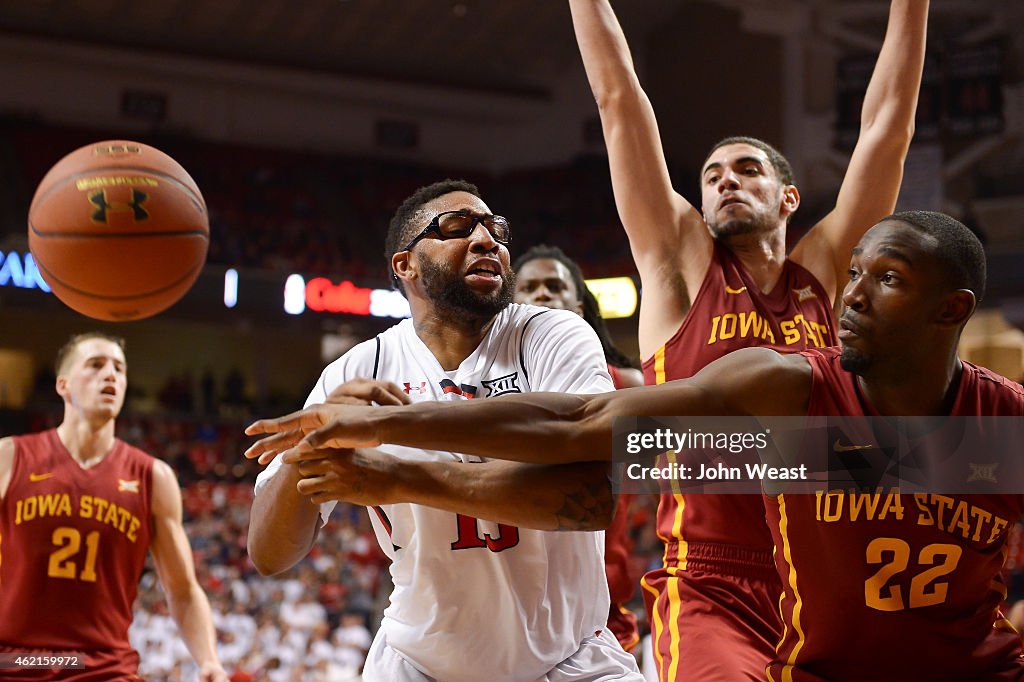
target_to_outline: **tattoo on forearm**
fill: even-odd
[[[610,483],[606,481],[597,483],[576,482],[573,489],[566,491],[562,506],[555,514],[557,522],[556,531],[568,531],[601,530],[605,528],[614,508],[614,496],[612,495]]]

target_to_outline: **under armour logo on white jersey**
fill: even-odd
[[[489,390],[485,397],[493,397],[510,393],[523,393],[517,383],[518,371],[492,380],[486,380],[482,381],[483,386]]]
[[[420,395],[427,393],[427,381],[421,381],[418,386],[414,385],[410,382],[403,382],[404,391],[408,396],[414,392]]]

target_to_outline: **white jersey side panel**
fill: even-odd
[[[516,528],[417,505],[397,504],[369,509],[381,548],[392,558],[391,573],[395,587],[377,636],[431,677],[448,682],[499,680],[534,682],[575,652],[583,640],[604,629],[610,605],[603,562],[604,532],[548,532]],[[335,386],[353,378],[374,376],[401,386],[413,401],[481,399],[509,393],[536,391],[593,393],[613,390],[599,341],[591,328],[575,313],[514,304],[500,313],[478,348],[452,373],[445,372],[406,320],[357,347],[326,368],[306,404],[320,403]],[[481,457],[384,445],[381,449],[406,459],[478,463]],[[334,504],[321,507],[325,519]],[[274,475],[270,466],[260,478]]]

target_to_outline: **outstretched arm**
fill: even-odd
[[[386,453],[371,449],[346,450],[324,449],[311,452],[297,465],[304,478],[298,484],[298,490],[317,504],[332,501],[343,501],[365,506],[402,503],[415,503],[499,523],[547,531],[604,529],[610,522],[615,509],[606,463],[598,462],[558,465],[527,464],[499,461],[480,463],[404,461]]]
[[[626,39],[608,0],[569,0],[577,40],[590,85],[598,107],[608,153],[615,201],[644,287],[644,300],[641,307],[640,328],[641,354],[647,357],[677,330],[710,262],[712,251],[711,237],[700,213],[673,189],[653,108],[638,79]]]
[[[200,679],[204,682],[227,682],[228,678],[217,657],[215,645],[216,640],[209,601],[196,579],[191,549],[182,524],[182,505],[180,489],[174,473],[164,461],[155,461],[152,472],[153,541],[150,548],[159,579],[166,595],[170,613],[176,622],[181,636],[200,669]]]
[[[425,402],[406,406],[373,408],[350,405],[317,405],[278,419],[257,421],[246,430],[249,435],[291,433],[298,430],[309,435],[296,445],[292,439],[282,443],[275,434],[256,442],[245,454],[266,463],[285,448],[289,448],[282,461],[301,461],[303,454],[319,448],[372,447],[385,443],[479,455],[492,458],[546,464],[609,460],[612,456],[612,425],[615,416],[710,415],[800,415],[805,411],[810,388],[810,364],[800,355],[783,356],[765,348],[740,349],[716,361],[690,379],[590,396],[543,393],[534,393],[463,402]]]
[[[304,475],[295,464],[282,464],[265,483],[258,483],[257,493],[252,505],[247,542],[249,557],[261,575],[274,575],[292,567],[308,554],[316,539],[319,527],[320,511],[318,504],[313,503],[298,489]],[[408,399],[395,384],[367,379],[353,379],[338,386],[326,398],[326,403],[367,406],[375,402],[381,405],[399,405],[408,403]],[[300,431],[279,433],[279,439],[287,447],[299,441],[304,434]]]
[[[925,0],[892,0],[885,38],[864,98],[859,136],[840,190],[835,208],[803,238],[790,256],[814,274],[835,301],[840,296],[852,249],[868,229],[894,210],[902,179],[904,163],[914,131],[914,123],[924,63],[929,2]]]

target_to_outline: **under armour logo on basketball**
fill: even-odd
[[[403,382],[404,389],[403,387],[404,392],[408,395],[412,394],[414,392],[420,395],[427,393],[427,381],[421,381],[418,386],[414,386],[411,382]]]
[[[451,379],[443,379],[438,383],[445,394],[455,394],[466,398],[471,399],[476,397],[477,389],[475,386],[462,384],[461,386],[456,385]]]
[[[492,380],[486,380],[482,381],[483,386],[489,390],[485,397],[493,397],[510,393],[523,393],[517,383],[517,372],[512,373]]]
[[[131,201],[112,201],[108,198],[106,189],[89,195],[89,200],[96,208],[91,217],[94,222],[107,223],[108,212],[123,212],[132,211],[135,222],[149,219],[149,214],[142,204],[149,199],[149,195],[136,189],[131,189]]]

